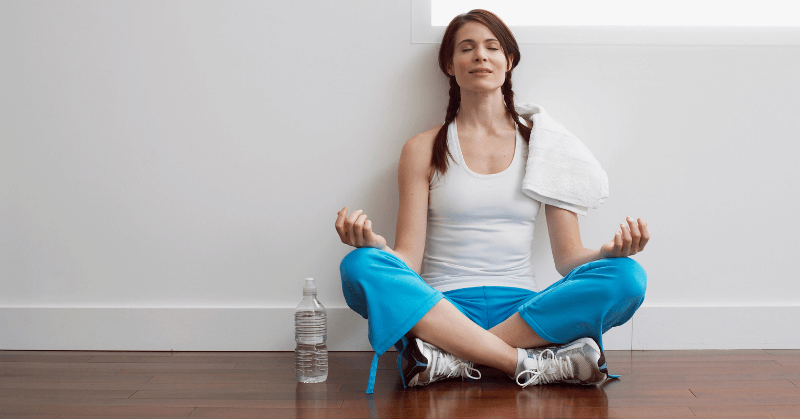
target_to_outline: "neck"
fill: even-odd
[[[467,91],[461,88],[461,100],[457,117],[459,126],[469,129],[475,129],[479,131],[498,131],[509,128],[514,129],[515,125],[513,120],[508,113],[504,103],[502,91],[500,88],[490,92],[481,92]]]

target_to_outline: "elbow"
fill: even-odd
[[[560,258],[555,260],[555,267],[558,273],[563,277],[570,273],[575,266],[573,265],[577,260],[570,255],[566,255],[568,256]]]
[[[556,270],[562,277],[566,276],[567,273],[569,273],[569,269],[567,269],[567,267],[564,263],[563,258],[555,258],[554,256],[554,262]]]
[[[418,274],[420,274],[421,270],[421,258],[413,258],[413,253],[401,248],[397,247],[391,252],[399,259],[404,262],[407,266]]]
[[[572,271],[576,266],[580,265],[580,261],[582,258],[582,247],[575,246],[568,249],[563,249],[553,253],[554,261],[557,272],[563,277],[564,277]]]
[[[563,267],[561,263],[557,260],[554,260],[555,264],[555,268],[558,273],[563,277],[566,275],[563,272]]]
[[[414,259],[409,258],[409,259],[405,261],[408,267],[410,268],[419,275],[421,275],[421,268],[422,262],[420,258],[420,260]]]

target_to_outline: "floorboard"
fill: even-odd
[[[800,350],[608,351],[607,358],[611,371],[623,376],[599,386],[548,385],[520,388],[499,371],[480,366],[482,380],[449,380],[420,388],[404,389],[396,369],[396,352],[388,353],[380,358],[373,396],[365,394],[373,352],[331,352],[329,378],[324,384],[297,384],[294,374],[293,352],[18,351],[0,350],[0,418],[68,419],[73,418],[158,418],[371,418],[683,418],[800,419]]]

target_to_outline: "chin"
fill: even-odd
[[[494,83],[491,84],[487,83],[481,83],[479,84],[473,84],[468,86],[464,86],[465,90],[474,92],[479,93],[486,93],[495,91],[501,89],[503,83],[498,84]]]

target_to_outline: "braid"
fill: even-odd
[[[461,96],[460,93],[460,86],[458,85],[454,76],[449,77],[450,86],[449,95],[450,98],[447,110],[446,118],[446,122],[448,124],[454,120],[458,112],[460,105]]]
[[[530,142],[531,128],[520,122],[520,118],[515,108],[513,98],[514,94],[512,90],[511,71],[506,73],[506,78],[501,90],[503,94],[507,110],[519,128],[522,135],[526,142]]]
[[[454,76],[449,76],[450,85],[449,96],[449,103],[447,109],[445,121],[436,136],[433,148],[432,161],[433,166],[444,176],[449,166],[447,157],[453,158],[447,144],[447,136],[448,128],[457,115],[460,105],[461,98],[459,85],[458,85]]]

